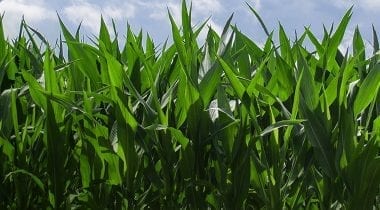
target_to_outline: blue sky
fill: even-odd
[[[17,33],[21,17],[24,16],[27,22],[47,37],[51,42],[59,37],[59,31],[56,11],[71,30],[74,30],[82,20],[82,34],[90,36],[98,34],[100,15],[102,15],[109,24],[113,18],[117,24],[119,35],[124,35],[127,21],[135,31],[142,29],[151,35],[156,42],[163,42],[170,34],[170,26],[166,8],[170,10],[176,20],[180,20],[180,0],[110,0],[106,1],[94,0],[68,0],[64,1],[52,0],[1,0],[0,6],[1,13],[5,13],[4,24],[7,36],[12,39]],[[193,23],[198,24],[210,17],[208,24],[218,32],[222,30],[225,22],[231,14],[235,13],[233,21],[247,35],[259,43],[265,41],[265,36],[258,22],[245,4],[246,1],[257,10],[270,30],[276,29],[280,21],[289,34],[293,34],[296,29],[300,35],[304,26],[309,26],[317,35],[321,35],[323,24],[329,26],[333,23],[337,24],[345,12],[350,6],[354,5],[353,17],[344,41],[342,47],[349,47],[355,26],[359,26],[360,30],[367,41],[367,46],[371,47],[372,37],[372,23],[380,33],[379,16],[377,12],[380,8],[380,0],[352,0],[246,0],[193,0]],[[201,36],[205,36],[204,32]]]

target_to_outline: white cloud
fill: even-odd
[[[358,5],[362,7],[364,9],[375,11],[378,11],[376,10],[380,9],[380,0],[365,0],[361,2],[360,1]]]
[[[92,33],[98,32],[100,25],[100,16],[102,15],[106,22],[108,22],[112,19],[117,20],[121,20],[125,18],[131,18],[135,16],[135,11],[136,9],[134,4],[128,3],[118,3],[108,2],[103,7],[102,5],[89,3],[88,1],[82,0],[77,1],[72,1],[70,5],[64,8],[63,11],[64,15],[73,23],[77,24],[82,21],[83,26],[89,28]]]
[[[354,31],[352,30],[347,30],[344,37],[343,38],[343,39],[339,46],[339,49],[343,54],[347,52],[346,51],[351,49],[352,42],[354,34]]]
[[[212,18],[216,15],[221,13],[225,10],[219,0],[192,0],[191,8],[192,18],[192,25],[197,27],[201,25],[205,21],[210,18],[201,32],[198,37],[198,42],[203,43],[206,38],[209,27],[210,27],[214,30],[220,35],[222,31],[222,27]],[[150,1],[146,0],[142,0],[137,3],[139,12],[142,11],[150,15],[146,16],[151,19],[154,23],[160,24],[164,22],[170,25],[168,15],[168,10],[179,28],[182,24],[181,19],[182,21],[182,5],[181,1],[175,0],[160,1],[158,0]],[[188,10],[190,10],[190,2],[187,6]]]
[[[142,10],[149,10],[149,17],[155,21],[169,21],[168,16],[167,9],[169,11],[178,26],[181,26],[181,14],[182,6],[180,1],[169,0],[165,2],[159,1],[153,1],[155,2],[147,1],[142,1],[138,2],[138,4]],[[225,8],[224,9],[222,5],[219,0],[192,0],[191,8],[192,18],[192,24],[197,23],[203,23],[206,19],[216,14],[223,12]],[[220,35],[222,31],[222,27],[218,24],[211,18],[210,18],[206,25],[210,27],[214,30]],[[208,31],[208,27],[205,27],[199,35],[198,40],[202,42],[205,40]],[[188,5],[188,9],[190,9],[190,5]]]
[[[343,0],[341,1],[332,1],[335,6],[339,8],[346,8],[350,6],[354,5],[354,7],[359,7],[365,10],[378,11],[376,10],[380,9],[380,0],[360,0],[362,1],[354,0]]]
[[[331,3],[336,7],[341,9],[348,8],[346,7],[350,6],[354,4],[354,1],[350,0],[345,0],[343,1],[332,1]]]
[[[168,17],[167,10],[170,12],[177,24],[179,24],[181,20],[181,1],[176,0],[158,1],[150,1],[146,0],[144,1],[140,1],[137,3],[140,7],[140,9],[145,11],[149,10],[149,17],[154,20],[160,21],[164,20],[168,20],[167,17]],[[220,13],[224,11],[223,7],[219,0],[192,0],[192,15],[193,20],[197,21],[201,20],[205,20],[211,15]]]
[[[24,0],[4,0],[0,2],[0,11],[4,12],[5,14],[3,23],[6,31],[7,36],[14,37],[18,33],[19,29],[18,27],[14,27],[19,25],[22,17],[24,16],[25,20],[30,24],[34,24],[38,23],[42,21],[51,20],[55,20],[56,16],[55,12],[50,9],[49,8],[46,1],[42,0],[32,0],[28,1]]]
[[[223,8],[219,0],[194,0],[192,1],[193,7],[193,11],[195,15],[209,15],[219,13],[223,11]]]
[[[141,1],[137,2],[138,5],[140,10],[149,13],[148,17],[153,20],[156,21],[169,21],[168,16],[168,10],[178,25],[179,24],[181,20],[181,7],[179,3],[177,3],[170,1],[166,3],[164,3],[160,1],[153,1],[155,2],[147,1]]]
[[[99,23],[100,16],[99,15],[100,7],[90,4],[86,2],[81,2],[79,3],[75,3],[69,6],[64,8],[63,12],[66,17],[72,22],[76,23],[77,24],[82,21],[83,26],[89,27],[92,32],[96,32],[99,28],[100,21]]]
[[[47,8],[47,6],[45,2],[40,0],[38,1],[13,0],[5,0],[1,2],[0,3],[0,9],[6,13],[6,15],[16,15],[20,16],[24,15],[25,18],[29,21],[39,21],[49,19],[54,19],[55,17],[55,13]]]
[[[354,35],[354,29],[350,29],[348,30],[347,30],[340,45],[339,46],[339,50],[344,54],[345,54],[347,50],[352,53],[353,47],[352,47]],[[365,49],[365,53],[367,56],[368,58],[368,55],[372,55],[373,51],[373,48],[372,43],[371,43],[363,37],[362,36],[363,40]]]
[[[210,20],[209,20],[207,25],[209,26],[216,32],[217,32],[220,36],[223,30],[222,26],[221,26],[213,21],[211,18]]]
[[[250,3],[251,7],[252,7],[257,11],[261,10],[262,5],[261,0],[257,0],[253,2],[253,4]],[[245,11],[250,11],[248,9]]]
[[[171,12],[170,13],[173,17],[177,24],[179,24],[181,21],[181,8],[179,4],[172,3],[168,3],[167,5],[167,9]],[[165,9],[162,14],[161,12],[161,17],[163,18],[167,18],[168,13],[167,15],[167,13]]]

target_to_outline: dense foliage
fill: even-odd
[[[221,37],[210,28],[204,46],[198,46],[197,37],[205,24],[199,27],[191,27],[191,15],[183,2],[181,28],[170,15],[173,43],[156,47],[149,36],[133,33],[128,27],[125,46],[119,46],[118,37],[112,38],[102,19],[98,37],[90,44],[81,41],[79,31],[72,35],[60,20],[63,37],[52,47],[41,34],[22,21],[19,36],[11,41],[5,38],[2,24],[0,31],[0,209],[36,209],[55,208],[78,209],[139,209],[143,208],[186,209],[369,209],[380,207],[379,185],[380,181],[380,73],[379,42],[373,29],[373,55],[366,55],[364,42],[358,29],[354,33],[351,53],[338,50],[351,16],[351,9],[347,12],[336,29],[325,29],[323,39],[319,41],[308,28],[291,42],[280,24],[277,43],[256,12],[251,8],[253,15],[257,17],[268,36],[265,46],[260,46],[230,24],[231,18],[227,22]],[[312,46],[315,51],[307,51],[306,45]]]

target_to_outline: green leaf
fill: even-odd
[[[188,69],[187,56],[186,50],[184,44],[183,39],[173,17],[172,16],[169,11],[168,11],[172,29],[173,40],[177,50],[180,61],[185,71]]]
[[[337,51],[340,44],[343,39],[347,26],[351,18],[352,14],[352,6],[345,14],[341,20],[339,25],[337,29],[333,35],[332,36],[327,49],[326,51],[327,55],[328,63],[335,60],[335,56]]]
[[[103,16],[101,16],[100,26],[99,37],[99,41],[101,41],[105,46],[106,50],[110,53],[112,53],[112,44],[109,32],[107,28],[107,26],[103,18]]]
[[[5,89],[0,95],[0,129],[1,127],[0,135],[4,135],[6,137],[10,137],[11,132],[13,127],[12,120],[12,116],[10,111],[9,111],[11,108],[11,104],[12,98],[11,100],[12,89]]]
[[[61,133],[56,120],[55,112],[52,105],[50,101],[48,101],[46,111],[46,120],[44,136],[44,141],[47,142],[47,155],[48,159],[47,164],[48,170],[47,170],[50,182],[49,189],[51,196],[49,196],[51,204],[56,208],[60,208],[64,201],[65,183],[66,179],[64,166],[65,156],[64,138]]]
[[[374,47],[373,52],[374,56],[379,50],[379,43],[377,33],[373,25],[372,24],[373,39],[373,47]]]
[[[32,98],[35,103],[39,106],[46,110],[46,99],[44,95],[41,93],[44,91],[43,88],[31,74],[25,71],[22,71],[23,78],[26,80],[29,86],[29,91]]]
[[[334,177],[336,173],[335,164],[333,154],[333,147],[331,141],[331,134],[327,127],[325,120],[323,115],[318,109],[313,111],[309,110],[309,109],[303,100],[300,103],[300,107],[301,117],[305,119],[304,126],[306,132],[306,136],[312,145],[315,152],[314,156],[328,177]]]
[[[8,157],[8,161],[13,162],[14,160],[15,149],[13,145],[12,146],[11,142],[5,139],[0,136],[0,151]]]
[[[377,95],[380,85],[380,64],[376,64],[370,71],[368,75],[365,78],[360,87],[354,102],[354,115],[356,116],[360,113],[374,100]]]
[[[189,144],[189,139],[185,137],[181,131],[177,129],[169,127],[168,129],[171,133],[172,136],[175,137],[175,138],[181,145],[183,149],[186,149],[188,144]]]
[[[204,48],[205,54],[203,61],[202,69],[205,74],[201,81],[199,85],[199,91],[204,103],[204,106],[206,106],[211,102],[212,97],[216,90],[221,79],[221,74],[222,72],[218,63],[214,60],[212,56],[214,52],[210,52],[210,46],[206,40],[206,44]],[[232,14],[225,25],[219,45],[215,52],[222,57],[225,55],[227,49],[232,42],[232,34],[229,40],[225,43],[224,37],[226,37],[228,32],[228,28],[233,17]]]
[[[282,127],[284,127],[298,125],[301,123],[307,121],[305,120],[283,120],[281,121],[275,122],[275,123],[265,128],[260,134],[260,136],[264,136]]]
[[[282,57],[286,59],[290,56],[292,55],[290,43],[290,41],[287,36],[284,30],[284,29],[280,23],[279,27],[279,31],[280,47]]]
[[[303,101],[304,101],[307,106],[310,110],[314,110],[318,105],[318,101],[319,97],[318,96],[318,92],[317,88],[313,79],[313,74],[312,76],[311,70],[308,64],[305,59],[302,55],[300,50],[298,50],[298,54],[299,62],[298,60],[299,69],[302,73],[302,77],[300,89]]]
[[[103,156],[105,160],[107,163],[109,182],[112,185],[121,185],[122,183],[122,179],[120,171],[119,162],[119,157],[113,153],[107,152],[108,153],[104,153]]]
[[[218,57],[218,61],[222,67],[225,73],[237,95],[240,99],[242,99],[245,92],[245,88],[243,84],[241,83],[232,69],[222,58]]]
[[[82,187],[84,188],[88,188],[90,186],[91,176],[91,169],[89,163],[88,158],[86,154],[81,154],[80,157],[80,171],[82,183]]]
[[[9,173],[5,176],[4,181],[5,181],[11,178],[12,176],[20,174],[29,176],[34,182],[41,190],[43,192],[45,192],[44,184],[43,183],[40,178],[39,178],[35,175],[34,174],[23,169],[18,169]]]
[[[358,63],[364,62],[366,57],[365,54],[365,47],[363,39],[358,28],[356,26],[353,38],[353,56],[357,57],[358,59]],[[360,71],[364,71],[363,66],[360,66]]]

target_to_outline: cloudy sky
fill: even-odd
[[[141,29],[151,35],[156,42],[161,43],[170,35],[170,26],[167,12],[168,8],[176,20],[180,19],[180,6],[181,0],[77,0],[1,0],[0,5],[0,12],[4,14],[4,25],[7,36],[11,39],[17,34],[21,17],[24,16],[27,22],[43,34],[51,41],[56,40],[59,36],[57,13],[61,17],[67,26],[73,31],[82,21],[82,34],[90,37],[97,34],[99,26],[100,15],[102,15],[109,24],[113,18],[116,22],[119,34],[124,34],[128,22],[136,32]],[[192,0],[193,6],[193,23],[198,24],[210,17],[208,24],[217,31],[221,31],[225,22],[232,13],[234,13],[234,23],[247,35],[258,42],[265,40],[265,36],[258,22],[245,4],[247,2],[258,11],[270,30],[276,29],[280,21],[290,35],[296,30],[301,34],[304,26],[310,26],[314,33],[321,35],[323,24],[329,26],[333,23],[337,24],[345,12],[350,6],[354,5],[353,15],[346,38],[345,45],[349,45],[349,37],[358,25],[364,37],[368,40],[367,45],[371,45],[371,28],[373,23],[376,29],[380,30],[379,16],[377,12],[380,8],[380,0],[326,0],[196,0]]]

